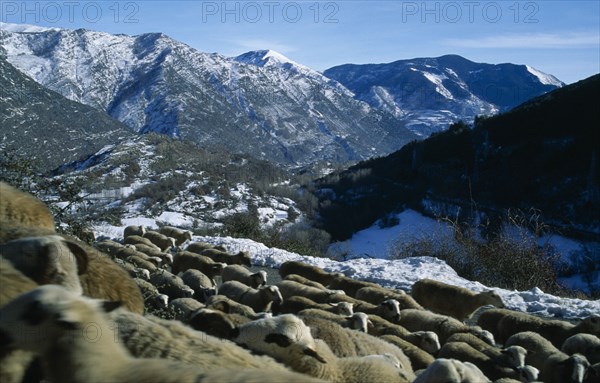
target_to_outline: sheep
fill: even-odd
[[[435,359],[431,353],[427,352],[414,344],[394,335],[384,335],[379,337],[381,339],[401,349],[406,356],[410,359],[412,366],[414,370],[418,370],[423,369],[430,365]]]
[[[140,259],[151,263],[155,266],[160,266],[162,263],[162,259],[158,257],[152,257],[141,251],[138,251],[137,246],[128,244],[121,248],[116,251],[115,256],[121,259],[126,260],[130,257],[134,256]]]
[[[188,244],[188,246],[184,249],[187,251],[199,254],[203,251],[207,249],[211,249],[215,248],[214,246],[208,243],[202,242],[195,242]]]
[[[288,274],[282,279],[285,280],[289,280],[293,281],[309,286],[321,289],[322,290],[327,290],[327,287],[326,287],[320,283],[315,281],[313,281],[307,278],[297,274]]]
[[[175,238],[168,237],[158,232],[154,231],[146,231],[143,237],[151,241],[155,245],[159,247],[161,251],[166,251],[177,247]]]
[[[200,270],[190,269],[178,274],[184,283],[194,290],[193,298],[205,303],[210,296],[216,295],[217,291],[217,286],[215,281],[204,274]]]
[[[156,286],[160,292],[166,294],[172,299],[190,297],[194,296],[194,290],[185,284],[181,278],[165,270],[160,270],[150,276],[150,282]]]
[[[591,334],[580,333],[572,336],[566,339],[561,348],[561,350],[568,355],[572,355],[578,353],[585,356],[592,365],[600,362],[600,338]]]
[[[157,309],[166,309],[168,306],[169,298],[166,294],[161,294],[156,287],[149,282],[145,280],[138,278],[134,278],[134,280],[137,285],[142,293],[145,303]]]
[[[333,289],[340,289],[345,291],[347,295],[355,297],[357,292],[361,288],[366,287],[381,288],[381,286],[371,282],[361,281],[347,277],[343,275],[336,275],[331,281],[328,285],[328,288]]]
[[[158,269],[155,264],[140,257],[133,255],[135,256],[130,256],[125,259],[128,262],[140,268],[146,269],[147,270],[152,273],[153,272],[157,271]]]
[[[156,257],[160,259],[162,263],[171,264],[173,263],[173,255],[169,253],[162,252],[142,243],[139,243],[134,245],[129,245],[134,247],[138,252],[142,252],[150,257]]]
[[[406,383],[412,381],[413,377],[413,373],[404,371],[401,364],[392,356],[388,355],[371,355],[360,357],[351,357],[339,358],[334,355],[328,345],[318,338],[315,342],[317,351],[326,363],[323,363],[308,355],[304,355],[300,353],[294,353],[295,357],[290,359],[288,363],[294,370],[315,377],[336,383],[360,383],[383,382],[391,382]]]
[[[480,307],[486,305],[491,305],[501,308],[505,307],[501,297],[493,291],[487,291],[476,294],[465,288],[451,285],[430,279],[423,279],[413,283],[411,294],[416,301],[424,307],[438,313],[451,316],[461,321],[468,319],[475,310]]]
[[[369,286],[360,288],[356,293],[355,298],[377,305],[387,299],[395,299],[399,302],[402,309],[423,309],[423,307],[415,301],[412,297],[401,290],[391,290],[379,286],[377,287]]]
[[[163,226],[159,229],[159,233],[165,235],[165,236],[174,238],[176,242],[175,241],[176,246],[179,246],[188,240],[191,241],[192,239],[192,232],[187,230],[183,230],[175,227],[169,226]]]
[[[492,358],[469,345],[469,344],[462,342],[448,342],[441,348],[437,355],[438,357],[447,358],[452,358],[460,360],[464,362],[470,362],[478,366],[486,376],[493,380],[500,379],[504,377],[517,378],[519,377],[514,368],[522,366],[505,366],[506,360],[502,357],[498,359]]]
[[[284,299],[284,301],[279,305],[273,305],[273,311],[284,313],[297,313],[302,310],[309,308],[314,308],[330,312],[344,316],[351,316],[354,312],[352,303],[346,302],[331,303],[323,304],[315,302],[308,298],[301,296],[291,296]]]
[[[130,225],[126,227],[125,227],[124,231],[123,238],[126,238],[130,236],[138,236],[143,237],[147,230],[146,226],[142,225],[139,226],[135,225]]]
[[[106,239],[107,240],[100,241],[93,244],[94,247],[103,252],[110,255],[116,255],[118,251],[125,247],[123,244],[117,242],[112,240]],[[135,246],[132,248],[136,250],[135,245],[126,245],[129,246]]]
[[[255,312],[252,308],[248,306],[235,301],[223,295],[215,295],[208,298],[206,303],[208,307],[230,314],[236,314],[241,315],[247,317],[251,319],[258,319],[262,316],[260,314]]]
[[[156,251],[162,251],[161,248],[150,241],[150,239],[136,235],[131,235],[124,238],[124,244],[129,244],[133,245],[142,244],[148,246]]]
[[[468,362],[462,362],[454,359],[438,358],[413,381],[413,383],[485,383],[490,381],[476,366]]]
[[[501,349],[491,345],[482,340],[478,337],[469,333],[455,333],[447,339],[447,343],[454,342],[463,342],[468,344],[472,347],[498,362],[502,365],[513,368],[523,367],[525,364],[525,359],[527,354],[527,350],[519,346],[512,346]]]
[[[399,320],[400,316],[400,305],[398,301],[394,299],[388,299],[377,305],[373,305],[369,303],[365,302],[358,302],[354,303],[354,307],[355,311],[359,312],[363,312],[370,315],[372,314],[380,316],[391,322],[395,323]]]
[[[276,284],[284,298],[287,298],[293,296],[303,296],[312,300],[318,303],[328,303],[334,301],[343,295],[334,293],[328,290],[324,290],[314,287],[309,286],[290,280],[282,280]]]
[[[59,235],[69,242],[75,243],[86,252],[88,261],[87,266],[87,271],[83,274],[79,275],[79,279],[84,295],[94,298],[121,301],[127,309],[137,313],[143,313],[144,309],[144,302],[141,293],[132,278],[128,273],[116,264],[105,254],[93,247],[75,238],[64,235]],[[50,235],[57,235],[55,233],[43,228],[11,227],[5,227],[0,224],[0,237],[11,240],[22,238],[29,237],[33,234],[37,236]]]
[[[540,379],[547,383],[562,383],[566,382],[577,383],[582,383],[587,369],[590,365],[586,358],[582,355],[576,354],[570,356],[562,352],[557,348],[547,339],[535,332],[527,331],[514,334],[508,338],[505,345],[510,346],[517,345],[525,348],[528,352],[526,362],[540,370]]]
[[[403,370],[396,369],[391,363],[377,359],[347,358],[337,358],[325,342],[313,338],[309,328],[297,317],[291,314],[284,314],[276,317],[263,319],[250,322],[238,327],[238,335],[233,339],[236,343],[244,345],[255,351],[267,354],[279,359],[297,371],[333,382],[359,382],[386,381],[407,382],[412,378],[412,370],[406,373],[409,377],[402,379]]]
[[[38,286],[35,282],[16,269],[9,261],[0,256],[0,309],[21,294],[34,289]],[[15,350],[5,353],[0,353],[0,382],[7,383],[20,383],[23,379],[24,374],[27,367],[30,363],[34,356],[32,353],[21,350]]]
[[[240,265],[251,266],[251,255],[247,252],[241,251],[234,255],[215,249],[206,249],[199,254],[204,255],[212,259],[216,262],[225,263],[229,265],[235,264]]]
[[[319,283],[325,286],[329,285],[335,276],[339,276],[344,275],[339,273],[328,273],[321,269],[321,268],[297,261],[287,261],[280,265],[279,272],[280,276],[283,278],[289,274],[297,274]]]
[[[130,263],[126,261],[122,260],[118,258],[115,258],[114,261],[117,265],[127,272],[132,278],[142,278],[149,281],[150,275],[149,270],[137,267]]]
[[[399,325],[391,323],[388,321],[376,315],[371,314],[369,318],[371,321],[371,326],[369,329],[369,333],[377,336],[390,335],[398,337],[420,348],[433,355],[434,355],[440,350],[440,345],[438,335],[432,331],[419,331],[411,332]]]
[[[57,285],[46,285],[19,296],[0,311],[0,326],[1,338],[12,347],[17,347],[40,354],[45,375],[48,380],[58,382],[87,383],[118,382],[128,383],[139,382],[211,382],[215,381],[234,382],[262,382],[288,380],[299,382],[307,379],[288,372],[277,364],[264,358],[258,364],[263,371],[247,369],[231,369],[232,364],[226,364],[234,360],[227,352],[235,350],[235,346],[225,347],[223,341],[219,341],[221,348],[213,347],[212,353],[220,352],[221,360],[210,353],[202,353],[192,358],[195,365],[162,359],[133,358],[120,342],[114,340],[128,325],[138,330],[140,325],[137,319],[143,318],[131,313],[137,320],[118,324],[123,326],[114,327],[104,313],[115,309],[117,305],[111,302],[103,302],[78,296]],[[205,339],[197,344],[203,349],[209,348]],[[128,343],[133,338],[143,336],[142,331],[129,337]],[[177,345],[172,335],[170,334],[169,346]],[[92,323],[95,333],[86,331]],[[213,370],[215,365],[225,367],[218,370]],[[249,354],[249,361],[258,359]],[[157,347],[155,339],[152,346]],[[191,343],[187,339],[182,343]],[[270,373],[271,367],[276,372]],[[144,351],[148,352],[149,346]]]
[[[521,367],[517,367],[517,372],[519,373],[520,379],[522,383],[527,383],[534,382],[538,380],[539,374],[540,371],[536,368],[532,366],[528,365],[526,365]]]
[[[362,332],[367,333],[367,327],[370,322],[367,315],[363,313],[354,313],[349,316],[343,316],[318,309],[305,309],[300,311],[297,315],[302,318],[309,317],[313,317],[320,318],[331,321],[343,327],[348,328]]]
[[[79,294],[83,292],[79,276],[87,271],[89,259],[87,253],[78,243],[67,240],[57,234],[52,236],[30,237],[16,239],[0,245],[0,254],[12,263],[14,267],[39,284],[45,284],[52,283],[64,286]]]
[[[404,327],[410,331],[433,331],[438,334],[441,343],[445,343],[450,336],[455,333],[471,333],[477,336],[481,335],[481,330],[473,326],[469,326],[453,318],[439,314],[433,313],[429,311],[416,309],[401,310],[400,320],[398,324]]]
[[[251,319],[242,315],[225,313],[219,310],[215,310],[208,308],[201,308],[192,314],[189,319],[189,326],[196,330],[201,331],[213,336],[226,339],[231,339],[237,336],[237,328],[242,325],[251,321]]]
[[[55,223],[52,214],[47,206],[41,201],[32,195],[22,191],[4,182],[0,182],[0,226],[6,226],[11,225],[15,226],[36,227],[44,228],[54,232],[55,230]]]
[[[483,328],[492,332],[496,338],[498,342],[503,343],[512,335],[519,332],[530,331],[536,332],[552,342],[557,347],[561,347],[567,338],[578,333],[587,333],[600,336],[600,316],[596,315],[583,319],[576,325],[565,321],[557,320],[547,320],[525,313],[502,309],[493,309],[483,312],[477,321]]]
[[[222,284],[219,289],[219,293],[250,307],[256,312],[268,311],[273,302],[280,303],[283,301],[281,294],[277,286],[271,285],[262,286],[258,289],[255,289],[237,281],[229,281]]]
[[[180,251],[174,256],[172,267],[172,272],[176,274],[183,272],[189,269],[197,269],[213,280],[215,276],[220,275],[225,266],[223,263],[216,263],[208,257],[188,251]]]
[[[199,302],[193,298],[178,298],[170,301],[168,306],[174,309],[175,315],[175,319],[179,320],[187,324],[192,315],[197,311],[205,307],[205,305]]]
[[[241,265],[227,265],[223,270],[221,274],[223,282],[232,280],[236,280],[241,282],[251,287],[256,288],[260,286],[265,285],[267,281],[267,273],[263,270],[253,273],[245,267]]]

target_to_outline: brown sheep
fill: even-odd
[[[175,227],[169,226],[164,226],[159,229],[159,233],[160,233],[168,237],[173,237],[176,241],[176,245],[178,246],[182,244],[187,240],[192,241],[192,232],[187,230],[183,230]]]
[[[4,182],[0,182],[0,225],[12,225],[45,228],[52,231],[56,230],[53,217],[47,206],[41,201],[32,195],[21,191]]]
[[[401,309],[423,309],[423,307],[415,301],[412,297],[401,290],[392,290],[379,286],[377,287],[364,287],[359,289],[356,293],[356,298],[377,305],[386,300],[387,299],[395,299],[400,303]]]
[[[280,276],[284,278],[289,274],[297,274],[309,279],[320,283],[325,286],[329,285],[335,276],[342,275],[338,273],[329,273],[318,267],[301,262],[297,261],[287,261],[280,265],[279,272]]]
[[[213,280],[215,276],[220,275],[225,266],[223,263],[216,263],[210,257],[187,251],[180,251],[175,256],[173,260],[172,271],[175,275],[181,272],[184,272],[189,269],[195,269],[200,271]]]
[[[241,251],[236,254],[231,254],[215,249],[206,249],[199,254],[206,256],[212,259],[216,262],[225,263],[230,265],[235,264],[240,265],[251,266],[251,258],[249,253]]]
[[[469,318],[474,311],[481,306],[492,305],[501,308],[505,307],[500,296],[492,291],[481,292],[477,294],[465,288],[451,285],[431,279],[422,279],[413,284],[411,295],[424,307],[438,313],[451,316],[459,320],[463,321]]]

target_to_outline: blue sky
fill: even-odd
[[[287,1],[266,0],[262,1],[72,1],[20,1],[0,0],[0,21],[69,28],[84,28],[114,33],[137,34],[148,32],[161,32],[201,50],[233,56],[254,49],[275,49],[293,60],[319,70],[346,63],[378,63],[418,57],[433,57],[453,53],[478,62],[527,64],[554,75],[566,83],[571,83],[600,72],[600,1],[405,1],[401,0]]]

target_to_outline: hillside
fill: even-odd
[[[407,124],[408,128],[421,135],[426,136],[430,133],[446,129],[448,125],[461,119],[470,122],[477,115],[489,115],[507,111],[527,100],[565,85],[554,77],[528,66],[508,63],[500,64],[477,63],[456,55],[446,55],[440,57],[399,60],[391,63],[358,65],[346,64],[327,69],[323,74],[338,81],[352,91],[357,99],[369,103],[372,107],[388,111]]]
[[[123,139],[135,136],[126,126],[106,114],[88,106],[72,101],[57,93],[45,88],[15,68],[0,55],[0,140],[0,149],[13,151],[35,162],[42,171],[51,170],[67,162],[73,161],[96,152],[106,145],[115,143]]]
[[[433,214],[460,214],[463,219],[473,219],[473,209],[488,218],[503,214],[504,209],[515,208],[527,211],[533,208],[540,210],[546,223],[552,224],[565,234],[598,240],[600,235],[600,178],[599,167],[600,139],[597,127],[600,122],[600,115],[596,105],[600,97],[600,74],[554,91],[525,103],[506,113],[490,118],[477,118],[473,129],[462,123],[452,125],[448,131],[436,134],[424,141],[411,143],[391,155],[361,163],[346,170],[323,178],[316,183],[321,203],[320,213],[323,227],[336,239],[347,239],[356,231],[367,227],[388,213],[410,207]]]

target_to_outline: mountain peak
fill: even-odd
[[[242,54],[234,58],[236,61],[244,63],[258,66],[262,67],[269,66],[280,66],[284,64],[289,64],[295,66],[303,67],[303,65],[297,63],[288,58],[282,54],[276,51],[267,49],[268,50],[262,50],[250,51]]]
[[[9,32],[18,33],[26,32],[27,33],[32,33],[52,31],[56,31],[60,30],[59,28],[43,27],[34,25],[24,24],[16,24],[12,23],[0,22],[0,30]]]

